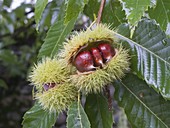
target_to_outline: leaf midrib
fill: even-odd
[[[78,115],[80,120],[80,124],[81,128],[83,128],[83,126],[81,122],[82,118],[81,120],[80,108],[80,104],[81,103],[77,102],[78,108]]]
[[[125,40],[125,41],[129,41],[138,46],[139,47],[140,47],[148,52],[153,55],[157,57],[155,58],[158,58],[164,62],[166,65],[167,63],[169,67],[170,65],[170,63],[166,61],[162,58],[153,52],[149,50],[141,45],[140,45],[132,40],[131,40],[126,37],[124,37],[124,36],[112,31],[113,34],[118,36]]]
[[[47,115],[47,112],[45,112],[45,115],[44,113],[42,119],[41,116],[38,120],[40,119],[40,122],[39,120],[37,125],[38,127],[36,128],[41,128],[39,127],[43,124],[41,123],[43,119],[44,120]],[[41,109],[40,109],[36,112],[41,111]],[[34,111],[33,113],[35,113]],[[33,115],[33,117],[34,117],[34,116]],[[37,121],[36,120],[36,122],[37,122]]]
[[[54,51],[56,48],[58,44],[61,39],[61,36],[62,38],[64,31],[65,33],[65,30],[67,27],[69,23],[67,23],[67,24],[64,28],[64,29],[60,35],[59,38],[56,43],[51,53],[51,56],[53,56]]]
[[[100,109],[98,109],[98,111],[100,114],[100,118],[102,121],[102,125],[101,123],[102,127],[103,128],[104,128],[103,125],[103,120],[101,114],[102,116]],[[98,108],[100,108],[98,98],[97,96],[97,104]]]
[[[154,115],[160,122],[168,128],[168,126],[157,116],[156,115],[149,107],[144,104],[144,102],[143,102],[130,90],[124,83],[120,81],[123,86],[137,99],[146,109],[149,109],[147,110],[151,112],[150,113]]]

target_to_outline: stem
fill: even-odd
[[[108,102],[108,107],[111,112],[112,110],[112,99],[110,93],[109,86],[107,86],[109,85],[105,86],[105,94],[107,98]]]
[[[78,91],[78,103],[80,103],[80,91]]]
[[[106,0],[102,0],[100,6],[100,8],[98,12],[97,23],[98,25],[100,23],[103,10]]]

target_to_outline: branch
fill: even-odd
[[[101,2],[99,11],[98,11],[97,24],[99,24],[101,20],[103,9],[105,5],[106,0],[102,0]]]

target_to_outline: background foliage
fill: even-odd
[[[6,128],[13,127],[21,127],[20,123],[21,123],[23,113],[32,105],[32,98],[30,94],[32,89],[28,84],[29,84],[26,80],[28,70],[33,61],[36,61],[36,57],[39,48],[42,42],[42,38],[44,38],[44,35],[37,36],[37,32],[35,30],[35,22],[32,16],[34,11],[34,5],[32,4],[23,3],[18,7],[11,12],[10,8],[12,0],[7,1],[0,1],[0,126],[1,128],[8,127]]]
[[[80,102],[73,103],[68,111],[67,126],[72,127],[81,127],[83,126],[95,128],[96,126],[102,128],[117,127],[117,126],[142,128],[157,127],[166,128],[170,127],[169,99],[170,99],[170,41],[169,37],[170,33],[170,0],[107,0],[102,17],[102,23],[108,23],[117,30],[116,36],[121,39],[122,45],[130,50],[131,60],[131,70],[122,81],[115,81],[111,87],[115,92],[113,98],[114,112],[108,110],[107,99],[102,94],[98,95],[89,95],[86,99],[84,109]],[[54,56],[59,50],[63,42],[73,29],[76,30],[82,29],[94,20],[95,15],[97,16],[101,0],[67,0],[63,1],[57,0],[50,1],[44,0],[37,0],[35,7],[33,3],[23,3],[16,9],[9,11],[12,0],[0,2],[0,75],[0,99],[0,104],[2,108],[0,115],[6,115],[0,118],[1,122],[0,127],[20,127],[21,120],[21,115],[32,105],[31,92],[31,86],[25,86],[30,83],[26,82],[30,66],[35,63],[44,56]],[[31,127],[35,128],[45,126],[50,128],[54,124],[58,117],[57,113],[46,114],[37,103],[24,115],[23,127]],[[122,107],[127,115],[127,120],[125,115],[121,116],[116,114],[120,109],[118,105]],[[125,123],[120,119],[125,118]],[[43,114],[45,118],[39,118]],[[37,121],[40,125],[36,125]],[[34,18],[34,11],[35,13],[35,21]],[[127,123],[128,118],[129,124]]]

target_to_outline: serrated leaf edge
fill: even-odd
[[[51,53],[51,56],[54,55],[55,50],[58,44],[61,39],[61,38],[63,35],[63,34],[65,31],[69,23],[65,24],[67,25],[63,25],[65,26],[64,29],[60,35],[53,49]]]
[[[134,96],[147,110],[148,108],[148,111],[152,114],[163,124],[168,128],[169,128],[156,114],[148,107],[144,104],[145,103],[141,101],[129,88],[122,82],[120,83]]]
[[[162,61],[170,67],[170,63],[169,63],[154,53],[155,52],[150,51],[146,48],[141,45],[126,37],[113,31],[112,30],[113,36],[115,36],[119,39],[123,40],[129,43],[129,44],[133,44],[132,43],[136,46],[141,48],[149,53],[154,56],[161,61]],[[158,92],[160,92],[162,96],[166,99],[169,99],[169,97],[168,97],[162,93],[160,88],[156,88],[158,89]],[[143,76],[143,79],[145,79],[145,76]],[[150,84],[150,85],[155,86],[155,85]],[[148,81],[146,80],[145,80],[146,82]]]
[[[35,16],[36,28],[37,32],[38,31],[39,23],[42,17],[42,14],[48,2],[48,0],[47,0],[42,4],[44,5],[41,13],[40,16],[37,17],[37,16]],[[38,1],[42,1],[41,0],[37,0],[35,6],[35,15],[36,15],[37,9],[39,6],[37,5]],[[39,8],[38,10],[40,10]],[[38,19],[37,20],[37,18],[38,18]]]
[[[31,114],[36,113],[32,111],[29,111],[34,107],[36,106],[34,106],[31,108],[24,114],[22,123],[21,123],[23,126],[23,128],[24,128],[24,124],[25,119],[27,119],[26,115],[27,115]],[[47,110],[44,110],[45,114],[44,114],[42,118],[41,116],[39,123],[38,121],[37,128],[39,125],[39,127],[43,124],[41,123],[40,122],[45,119],[45,117],[47,117],[49,113]],[[38,109],[36,112],[39,111],[44,109],[40,108],[40,105]],[[55,114],[55,115],[57,119],[57,113],[52,113]],[[50,123],[50,126],[54,126],[55,125]],[[36,103],[35,105],[37,105]],[[31,115],[30,117],[32,117]],[[54,121],[54,123],[55,123],[55,122]]]
[[[79,102],[77,102],[78,106],[78,115],[81,123],[82,118],[81,120],[80,108],[81,107]],[[81,128],[83,128],[82,122],[81,124]]]
[[[69,21],[66,22],[66,18],[68,14],[66,13],[68,8],[69,2],[69,0],[65,2],[66,6],[64,20],[64,24],[68,24]],[[83,5],[80,10],[78,14],[77,15],[77,16],[71,18],[73,18],[78,17],[83,10],[85,6],[88,2],[89,1],[85,1],[83,0],[84,4],[83,2]],[[70,19],[70,21],[71,21],[71,20]]]
[[[128,19],[128,21],[132,26],[136,26],[137,24],[137,20],[135,24],[131,24],[129,21],[128,17],[130,14],[130,12],[128,15],[127,10],[129,12],[129,7],[128,9],[125,5],[126,2],[122,1],[123,0],[118,0],[122,5],[122,10],[124,10],[125,11],[126,19]],[[150,6],[147,6],[146,10],[145,8],[144,11],[143,10],[142,15],[138,18],[138,22],[140,20],[143,15],[144,17],[145,11],[148,11],[148,8],[152,5],[148,5]],[[137,1],[138,1],[139,0],[137,0]],[[133,31],[132,30],[132,32],[133,32]]]
[[[141,45],[140,45],[132,40],[131,40],[128,38],[115,32],[113,32],[114,34],[115,35],[119,37],[119,39],[125,40],[125,41],[129,42],[129,41],[138,46],[139,47],[140,47],[148,52],[152,54],[164,62],[170,66],[170,63],[169,63],[154,53],[155,52],[150,51],[146,48]]]

